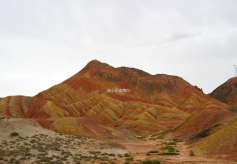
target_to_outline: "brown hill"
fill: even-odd
[[[230,105],[237,106],[237,77],[233,77],[235,78],[232,78],[227,81],[214,90],[213,92],[209,94],[210,96],[224,103],[226,103]]]
[[[29,97],[17,96],[0,99],[0,113],[13,117],[34,118],[42,125],[47,128],[64,133],[69,133],[99,138],[108,137],[124,137],[136,134],[147,134],[164,131],[175,127],[185,121],[187,117],[196,112],[201,112],[204,110],[208,110],[212,112],[226,111],[227,105],[220,102],[206,95],[198,88],[193,86],[181,78],[176,76],[172,76],[161,74],[155,75],[151,75],[143,71],[136,69],[123,67],[115,68],[104,63],[94,60],[89,63],[79,72],[65,81],[33,97]]]

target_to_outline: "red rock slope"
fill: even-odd
[[[207,96],[198,88],[191,85],[180,77],[160,74],[156,75],[151,75],[143,71],[136,69],[123,67],[115,68],[104,63],[94,60],[89,63],[79,72],[65,81],[33,97],[27,97],[17,96],[0,99],[0,112],[9,116],[14,117],[34,118],[45,127],[64,133],[71,133],[93,137],[124,137],[131,134],[147,134],[164,131],[175,127],[183,122],[190,114],[204,110],[217,111],[226,111],[227,105],[220,102]]]

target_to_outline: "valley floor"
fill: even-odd
[[[160,161],[163,164],[233,164],[236,162],[227,161],[219,159],[213,159],[201,157],[190,156],[190,151],[183,141],[175,140],[169,140],[167,137],[163,138],[153,135],[148,137],[138,136],[136,140],[132,141],[133,140],[108,140],[104,141],[70,135],[60,134],[43,128],[33,120],[29,119],[14,119],[0,118],[0,163],[4,164],[7,163],[21,163],[25,164],[44,163],[69,163],[86,164],[95,163],[104,164],[108,163],[113,164],[121,164],[125,163],[138,164],[147,159]]]
[[[147,159],[161,161],[161,164],[233,164],[237,163],[237,162],[229,161],[220,159],[210,158],[204,157],[190,156],[190,150],[187,145],[183,142],[177,141],[179,142],[174,142],[173,140],[165,138],[157,139],[155,139],[149,136],[150,137],[144,138],[144,142],[140,143],[120,143],[125,146],[127,151],[131,152],[130,155],[135,158],[132,159],[135,161],[130,163],[139,163],[139,161],[143,161]],[[169,154],[169,149],[171,151]],[[168,155],[170,154],[174,154],[172,155]]]

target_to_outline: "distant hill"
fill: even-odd
[[[211,93],[209,95],[214,98],[217,99],[217,100],[230,105],[237,106],[237,77],[233,77],[235,78],[232,78],[228,80],[217,88]]]

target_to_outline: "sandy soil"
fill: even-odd
[[[233,162],[219,159],[214,159],[194,156],[190,156],[188,147],[185,142],[175,141],[175,142],[168,137],[162,138],[156,136],[140,137],[144,139],[130,140],[110,140],[104,141],[70,135],[61,134],[42,128],[38,123],[30,119],[8,119],[0,119],[0,164],[11,163],[21,163],[25,164],[42,163],[67,163],[88,164],[93,163],[106,164],[104,163],[113,164],[121,164],[125,163],[137,164],[146,159],[156,160],[161,161],[161,164],[233,164],[237,162]],[[178,155],[163,155],[170,151]],[[12,132],[17,132],[18,136],[11,136]],[[155,150],[159,152],[151,153],[147,153],[150,151],[155,151]]]
[[[33,120],[29,119],[0,119],[0,164],[11,163],[35,164],[36,163],[81,163],[79,164],[88,163],[116,163],[117,158],[123,157],[124,154],[129,152],[119,144],[111,141],[107,142],[88,138],[61,134],[42,128],[38,123]],[[14,132],[20,135],[14,136],[10,136]]]

